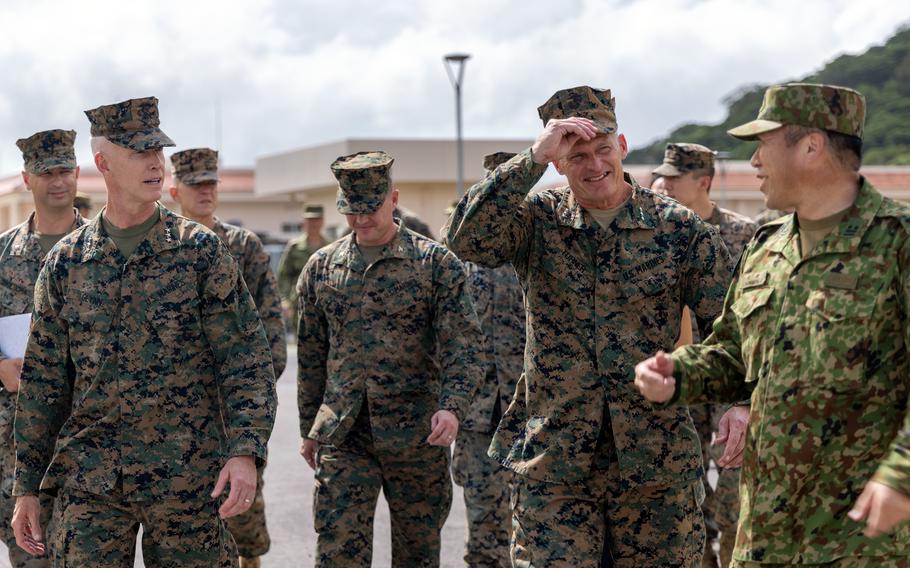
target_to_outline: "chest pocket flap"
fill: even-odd
[[[757,310],[767,305],[773,292],[773,287],[752,288],[745,290],[740,297],[732,304],[731,309],[739,319],[744,319],[748,317]]]

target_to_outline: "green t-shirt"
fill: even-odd
[[[110,223],[106,216],[102,215],[102,223],[105,230],[110,237],[114,242],[124,257],[128,259],[145,237],[148,232],[160,219],[160,211],[156,208],[155,212],[146,220],[137,225],[121,229]]]
[[[381,255],[382,250],[384,249],[386,245],[372,246],[367,247],[367,246],[358,245],[359,250],[360,250],[366,264],[368,266],[372,265]]]
[[[830,216],[817,220],[810,220],[800,219],[796,216],[799,238],[801,256],[805,257],[838,226],[852,207],[851,206]]]
[[[36,235],[39,241],[39,244],[43,252],[45,253],[49,252],[52,247],[64,237],[68,233],[56,234],[45,234],[35,232]]]
[[[603,229],[607,229],[620,212],[626,205],[629,201],[631,195],[619,205],[617,207],[608,209],[585,209]]]

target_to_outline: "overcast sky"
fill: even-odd
[[[470,53],[464,81],[464,132],[466,137],[532,138],[541,129],[535,109],[557,89],[583,84],[614,90],[620,127],[635,148],[688,121],[712,122],[724,118],[723,98],[745,84],[779,82],[807,74],[842,53],[858,53],[885,40],[910,19],[910,3],[893,0],[527,0],[389,1],[361,0],[158,0],[152,3],[103,0],[0,0],[0,174],[18,171],[22,161],[14,140],[48,128],[75,128],[80,162],[90,161],[88,123],[81,110],[134,97],[156,95],[161,101],[162,128],[183,148],[203,146],[220,147],[224,166],[251,166],[258,156],[350,137],[454,137],[454,97],[441,57],[452,50]],[[220,107],[221,137],[216,135]]]

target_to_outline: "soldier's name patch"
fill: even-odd
[[[824,283],[825,287],[832,288],[850,290],[856,289],[858,281],[858,276],[842,273],[828,272],[824,278]]]
[[[743,282],[743,288],[750,288],[762,286],[767,283],[769,275],[767,271],[762,271],[760,272],[755,272],[744,275],[742,280]]]

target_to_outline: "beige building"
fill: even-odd
[[[329,166],[337,157],[361,151],[383,150],[395,159],[392,169],[393,183],[401,192],[400,204],[414,212],[431,227],[437,236],[446,219],[444,211],[456,198],[456,143],[452,140],[384,139],[346,139],[340,141],[259,158],[256,162],[256,195],[264,197],[289,194],[297,202],[323,205],[326,212],[326,232],[329,237],[339,236],[346,227],[343,217],[336,211],[335,202],[337,184]],[[518,152],[530,146],[531,140],[464,140],[464,168],[465,190],[484,176],[482,162],[485,155],[499,151]]]

